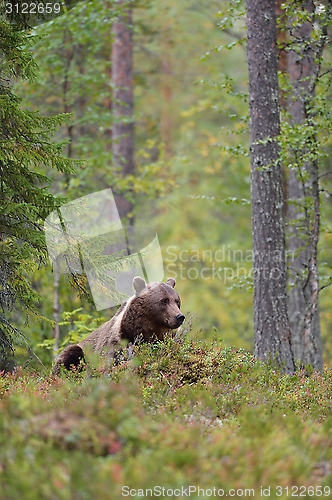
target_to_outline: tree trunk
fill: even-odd
[[[53,313],[53,318],[54,322],[53,333],[53,338],[55,341],[53,345],[53,360],[55,360],[58,354],[60,335],[59,321],[60,319],[60,303],[59,292],[60,274],[60,270],[57,262],[54,262],[54,290]]]
[[[288,69],[288,56],[287,51],[280,47],[278,57],[278,70],[283,73],[287,73]],[[285,19],[285,12],[282,6],[285,0],[276,0],[276,20],[280,19],[282,23]],[[277,32],[278,46],[285,47],[287,43],[287,38],[286,31],[277,28]],[[280,92],[279,101],[280,105],[283,109],[287,109],[287,98],[283,92]]]
[[[285,256],[285,229],[281,167],[279,156],[279,148],[276,138],[280,132],[278,73],[277,68],[275,0],[247,0],[247,22],[250,122],[251,187],[254,266],[254,302],[255,356],[263,360],[273,359],[289,374],[295,369],[291,345],[291,336],[287,310],[287,299],[286,288],[287,280]]]
[[[282,165],[283,194],[284,196],[284,210],[285,218],[287,221],[288,215],[288,194],[287,169],[285,165]],[[278,51],[278,71],[284,74],[288,72],[288,55],[285,49],[279,48]],[[281,22],[285,21],[285,12],[282,6],[284,0],[276,0],[276,21],[280,20]],[[287,35],[285,30],[277,27],[277,35],[278,47],[285,47],[287,43]],[[287,110],[287,97],[284,92],[280,90],[279,97],[279,102],[280,106],[283,110]]]
[[[172,94],[172,88],[170,79],[171,77],[171,62],[167,53],[162,55],[161,65],[162,75],[162,83],[161,92],[162,100],[161,123],[161,131],[162,139],[165,144],[165,152],[168,159],[172,154],[172,142],[171,138],[172,122],[171,108]],[[166,52],[169,48],[169,42],[166,46]]]
[[[124,10],[113,26],[114,40],[112,47],[112,80],[114,91],[113,109],[115,120],[113,127],[112,144],[113,161],[121,170],[123,176],[134,173],[133,140],[134,127],[133,118],[133,80],[132,57],[132,6],[130,5]],[[115,198],[120,217],[126,217],[132,210],[132,205],[123,195],[116,194]],[[118,2],[119,7],[124,4],[124,0]]]
[[[71,34],[67,27],[64,32],[63,52],[65,57],[64,62],[63,98],[64,113],[72,113],[72,108],[70,94],[71,85],[70,78],[70,70],[74,55],[74,50],[71,46]],[[53,360],[55,360],[58,354],[60,335],[60,329],[59,325],[60,315],[60,297],[59,293],[60,275],[60,270],[58,264],[54,261],[54,288],[53,295],[54,299],[53,308],[53,319],[55,323],[53,330],[53,337],[55,341],[53,345]],[[67,157],[71,159],[73,150],[73,127],[72,123],[67,123],[67,138],[68,142],[67,151]],[[66,185],[69,185],[70,176],[67,172],[65,175]]]
[[[63,92],[63,97],[64,113],[72,113],[72,104],[70,94],[71,87],[70,76],[70,71],[74,56],[74,51],[75,49],[72,45],[72,38],[70,30],[66,26],[64,33],[63,51],[64,55],[64,69]],[[73,126],[72,122],[67,122],[67,140],[69,141],[67,147],[67,157],[72,159],[73,135]],[[70,176],[69,174],[65,174],[65,178],[67,186],[69,184]]]
[[[294,151],[295,163],[299,162],[297,169],[290,169],[288,181],[288,194],[290,203],[288,208],[289,220],[294,222],[289,225],[290,238],[289,243],[291,278],[292,286],[289,296],[289,312],[294,358],[305,364],[311,364],[316,370],[323,367],[318,301],[319,278],[317,263],[317,248],[319,229],[319,216],[318,167],[316,161],[304,162],[300,158],[309,151],[304,149],[298,149]],[[315,52],[310,41],[313,28],[313,18],[301,24],[294,34],[296,38],[296,49],[289,52],[289,75],[292,86],[292,94],[289,100],[289,111],[292,121],[295,126],[306,123],[306,104],[308,97],[308,89],[314,76]],[[314,197],[314,209],[313,220],[309,220],[311,211],[305,209],[307,204],[306,197]],[[314,16],[315,5],[311,0],[303,3],[304,8]],[[296,205],[299,203],[304,209],[300,212]]]

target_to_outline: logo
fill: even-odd
[[[49,215],[46,219],[44,225],[48,254],[52,264],[58,266],[60,273],[80,275],[85,273],[95,305],[98,311],[120,304],[133,293],[132,284],[133,277],[140,276],[147,282],[155,281],[159,282],[163,280],[164,274],[162,257],[158,237],[155,231],[149,227],[139,226],[122,226],[113,194],[111,189],[106,189],[77,199],[60,207]]]

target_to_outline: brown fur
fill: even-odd
[[[78,344],[69,346],[62,351],[56,361],[52,370],[54,374],[59,373],[61,365],[68,369],[70,365],[77,366],[84,357],[84,350],[85,346],[91,346],[92,350],[99,354],[108,354],[120,347],[120,342],[124,339],[134,344],[136,338],[141,335],[144,342],[150,342],[156,339],[163,340],[165,333],[179,327],[185,318],[180,309],[180,299],[178,293],[173,289],[176,283],[173,278],[169,278],[166,283],[153,282],[146,285],[144,279],[135,276],[133,283],[135,294],[122,304],[118,311],[109,321],[105,323]],[[75,363],[75,355],[77,360]]]

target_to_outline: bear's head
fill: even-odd
[[[176,329],[181,326],[185,318],[180,309],[181,305],[180,297],[174,288],[176,283],[175,278],[169,278],[166,283],[153,282],[148,284],[140,277],[133,278],[133,285],[137,301],[140,305],[139,310],[144,312],[145,317],[163,333],[169,330]],[[158,338],[161,337],[157,334]]]

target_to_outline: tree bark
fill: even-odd
[[[277,28],[277,37],[279,49],[278,58],[278,70],[283,73],[287,73],[288,69],[288,56],[287,52],[284,48],[287,43],[287,35],[285,30]],[[282,6],[285,0],[276,0],[276,22],[279,18],[281,22],[285,21],[285,12]],[[283,92],[280,92],[279,99],[280,107],[286,110],[287,106],[287,98]]]
[[[66,26],[64,33],[63,49],[64,61],[64,69],[63,92],[63,99],[64,113],[72,113],[72,104],[70,94],[71,86],[70,75],[70,71],[74,56],[75,47],[72,46],[72,38],[70,30]],[[67,150],[67,157],[72,159],[73,139],[73,126],[72,122],[67,122],[67,137],[68,141]],[[70,178],[69,174],[65,174],[66,185],[68,185]]]
[[[123,176],[133,174],[134,170],[134,134],[133,111],[133,78],[132,55],[132,6],[130,5],[123,10],[121,15],[113,25],[114,41],[112,47],[112,81],[114,89],[113,111],[115,120],[112,133],[112,146],[113,160],[116,166],[120,167]],[[132,210],[132,204],[122,195],[116,194],[115,198],[120,217],[126,217]],[[118,4],[120,8],[125,2],[122,0]]]
[[[54,274],[54,289],[53,312],[53,318],[54,322],[53,333],[53,338],[55,341],[53,345],[53,360],[57,359],[58,354],[60,337],[60,329],[59,325],[60,317],[60,299],[59,294],[60,274],[60,270],[57,262],[54,262],[54,268],[53,266]]]
[[[165,151],[167,158],[170,158],[172,154],[172,141],[171,137],[172,125],[171,111],[172,91],[171,80],[170,82],[171,74],[171,62],[167,53],[167,49],[169,49],[169,43],[167,43],[165,48],[166,54],[162,55],[161,63],[162,77],[162,83],[161,92],[162,100],[161,123],[161,133],[163,141],[165,144]]]
[[[308,152],[308,148],[294,151],[295,159],[294,163],[298,163],[297,169],[290,169],[288,180],[288,194],[290,203],[288,208],[289,220],[294,222],[289,225],[290,238],[289,242],[291,278],[292,287],[289,294],[289,312],[294,358],[304,364],[310,364],[316,369],[323,369],[318,300],[319,279],[317,259],[317,246],[318,240],[320,211],[318,185],[318,166],[316,160],[303,162],[302,157]],[[314,77],[315,53],[313,45],[310,41],[312,34],[314,17],[304,22],[293,34],[293,40],[296,40],[296,49],[289,52],[289,75],[292,86],[292,94],[289,99],[289,111],[293,124],[297,126],[306,123],[306,105],[310,86]],[[300,3],[313,17],[315,8],[313,0]],[[314,210],[311,216],[306,198],[310,196],[314,198]],[[302,212],[296,207],[299,203],[302,208]]]
[[[252,207],[252,223],[254,264],[254,302],[255,356],[263,360],[274,359],[285,372],[290,373],[295,369],[291,345],[291,335],[287,311],[287,296],[286,292],[287,278],[285,256],[285,228],[281,169],[277,137],[280,133],[278,70],[276,43],[276,20],[274,0],[247,0],[247,22],[250,122],[251,193]]]
[[[278,71],[284,74],[288,73],[288,52],[282,47],[286,47],[287,41],[287,35],[285,30],[278,28],[278,20],[284,23],[285,19],[285,12],[282,6],[284,0],[276,0],[276,12],[277,30],[278,52]],[[282,165],[283,194],[284,196],[284,210],[285,218],[287,221],[288,215],[288,194],[287,169],[285,165]],[[279,89],[279,103],[281,109],[286,110],[288,105],[287,101],[287,97],[284,92]]]
[[[63,47],[64,61],[63,97],[63,113],[72,113],[72,105],[70,97],[71,84],[70,77],[70,71],[74,56],[74,50],[71,46],[71,34],[69,29],[65,27]],[[53,338],[55,341],[53,345],[53,360],[55,360],[58,354],[60,338],[60,328],[59,324],[60,318],[60,296],[59,292],[60,278],[60,270],[58,265],[55,261],[54,266],[54,285],[53,296],[54,300],[53,305],[53,318],[54,322],[53,333]],[[70,121],[67,125],[67,137],[68,141],[67,152],[67,157],[72,159],[73,153],[73,125]],[[70,176],[66,172],[65,177],[66,185],[69,185]]]

